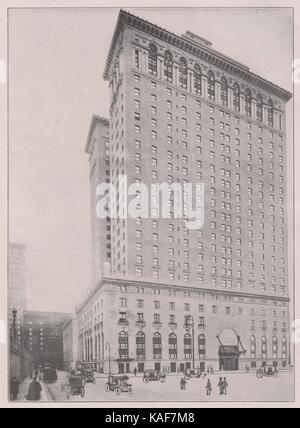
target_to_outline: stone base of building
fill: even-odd
[[[111,361],[105,360],[105,361],[94,363],[89,362],[87,365],[97,372],[107,374],[110,372],[114,374],[143,374],[145,370],[156,370],[168,374],[182,374],[189,369],[193,369],[193,362],[189,360],[148,360],[118,361]],[[200,369],[200,371],[212,374],[218,372],[242,372],[253,371],[264,366],[273,366],[278,368],[278,370],[286,370],[291,368],[289,361],[281,359],[268,359],[266,360],[242,358],[237,362],[233,361],[225,366],[221,364],[220,359],[208,359],[204,361],[195,361],[194,368]]]

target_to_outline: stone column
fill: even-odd
[[[192,94],[194,91],[194,76],[192,71],[189,71],[188,74],[188,89]]]
[[[245,95],[243,94],[241,94],[240,99],[240,112],[243,116],[245,113]]]
[[[158,55],[157,62],[158,60],[157,67],[157,76],[159,79],[163,79],[164,75],[163,77],[163,58],[162,58],[159,56]]]
[[[252,117],[255,121],[257,117],[256,114],[256,99],[253,98],[252,101]]]
[[[267,106],[265,105],[263,105],[263,111],[262,120],[263,118],[262,122],[265,124],[267,124]]]
[[[221,105],[221,99],[220,95],[221,87],[219,82],[215,82],[215,102]]]
[[[207,77],[203,75],[202,76],[202,93],[203,97],[207,99],[208,98],[207,87]]]
[[[179,75],[178,68],[177,64],[174,64],[173,67],[173,82],[176,87],[179,87]]]
[[[149,74],[148,73],[148,51],[145,51],[144,53],[145,69],[145,73]]]
[[[232,111],[233,109],[233,92],[232,88],[228,88],[228,106]]]

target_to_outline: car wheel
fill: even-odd
[[[278,378],[279,374],[277,370],[275,373],[274,371],[274,377],[277,378]]]
[[[105,391],[108,392],[110,391],[110,388],[108,384],[106,384],[105,387]]]
[[[115,390],[116,395],[118,395],[119,396],[121,392],[121,390],[118,386]]]
[[[165,383],[166,379],[167,378],[162,377],[161,379],[160,377],[160,382],[163,383]]]
[[[189,375],[185,375],[185,380],[187,380],[187,382],[190,378],[190,376]]]
[[[149,378],[144,378],[144,382],[147,383],[149,383]]]

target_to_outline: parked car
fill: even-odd
[[[70,395],[79,395],[83,398],[85,395],[85,390],[84,383],[82,375],[81,370],[72,370],[70,374],[68,389],[68,399]]]
[[[48,383],[55,382],[57,379],[57,375],[56,368],[49,364],[45,364],[45,366],[43,372],[43,381],[46,382],[50,382]]]
[[[197,369],[186,369],[185,372],[185,379],[188,380],[192,378],[201,378],[205,379],[206,375],[206,373],[201,371],[200,368],[195,368]]]
[[[163,373],[159,371],[155,370],[146,370],[144,373],[143,377],[143,381],[146,383],[148,383],[151,381],[159,381],[163,384],[166,380],[166,375]]]
[[[94,371],[91,369],[83,369],[82,371],[82,375],[84,383],[91,383],[96,384],[96,380],[94,375]]]
[[[131,394],[132,392],[132,385],[128,383],[129,377],[125,375],[108,375],[108,380],[105,386],[105,387],[106,392],[113,391],[111,392],[115,392],[116,395],[119,395],[124,392]]]
[[[259,368],[256,372],[256,376],[259,380],[260,379],[264,377],[273,377],[277,378],[279,376],[279,372],[276,366],[266,366],[265,367]]]

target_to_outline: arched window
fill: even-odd
[[[262,355],[262,359],[267,359],[267,340],[266,336],[262,336],[261,343]]]
[[[228,86],[227,79],[223,76],[221,79],[221,102],[223,106],[227,107],[228,105]]]
[[[128,359],[129,357],[129,350],[128,339],[128,335],[126,332],[122,331],[123,332],[120,332],[118,337],[119,351],[119,358],[122,359]]]
[[[204,334],[200,334],[198,337],[198,351],[199,359],[201,360],[205,360],[206,358],[206,338]]]
[[[268,125],[273,126],[274,124],[274,104],[272,100],[270,98],[268,101],[268,111],[267,115],[268,121]]]
[[[272,340],[272,344],[273,358],[276,359],[278,358],[278,341],[276,336],[274,336]]]
[[[199,65],[197,63],[194,67],[194,72],[193,70],[194,76],[194,89],[195,93],[200,94],[202,93],[202,88],[201,73],[201,69]]]
[[[190,334],[188,333],[187,332],[184,336],[184,353],[185,359],[191,359],[192,349],[192,339]]]
[[[142,332],[138,332],[136,336],[136,351],[137,359],[145,359],[146,355],[145,350],[145,334]]]
[[[251,117],[252,113],[252,93],[250,89],[247,89],[245,92],[245,113],[246,115]]]
[[[172,54],[170,51],[166,51],[165,53],[164,60],[164,72],[165,80],[169,81],[167,82],[172,82],[173,80],[173,61]]]
[[[251,359],[255,359],[256,357],[256,340],[255,336],[252,336],[250,339],[250,347]]]
[[[187,87],[187,64],[185,58],[181,58],[180,60],[179,69],[179,83],[180,87],[186,89]]]
[[[169,355],[170,359],[177,359],[177,337],[175,333],[171,333],[169,336],[168,342],[169,346]]]
[[[211,70],[208,72],[207,79],[207,85],[208,99],[212,101],[216,100],[215,99],[215,78],[214,74]]]
[[[161,359],[162,357],[162,343],[161,334],[157,332],[153,334],[153,358],[156,359]]]
[[[235,82],[233,86],[233,105],[234,109],[236,112],[240,112],[240,88],[239,84]]]
[[[282,339],[282,357],[283,359],[287,359],[287,340],[285,336]]]
[[[263,119],[263,99],[261,94],[257,94],[256,101],[256,114],[257,120],[262,121]]]
[[[157,76],[157,63],[158,49],[156,45],[152,43],[149,45],[148,62],[148,70],[150,74]]]

